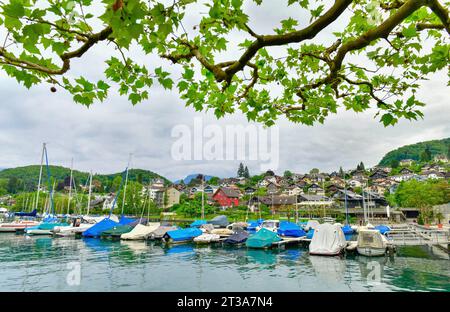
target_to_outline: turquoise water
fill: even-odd
[[[279,250],[250,250],[246,248],[198,247],[188,244],[166,248],[150,242],[134,242],[91,239],[81,239],[33,237],[4,233],[0,235],[0,291],[417,291],[450,291],[450,262],[447,254],[439,250],[426,247],[414,247],[400,248],[394,257],[370,258],[354,255],[332,258],[327,257],[309,256],[306,248],[295,247]]]

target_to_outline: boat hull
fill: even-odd
[[[361,247],[357,247],[358,254],[369,257],[384,256],[386,253],[386,248],[377,248]]]
[[[52,234],[51,230],[37,229],[33,229],[25,232],[27,233],[25,234],[30,235],[52,235]]]

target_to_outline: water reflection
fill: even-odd
[[[377,257],[371,258],[355,255],[347,255],[343,257],[330,257],[310,256],[307,249],[294,247],[270,250],[250,249],[245,247],[213,245],[198,246],[193,244],[187,244],[168,246],[158,243],[141,241],[116,241],[87,238],[81,239],[41,237],[28,237],[4,234],[0,236],[0,259],[2,270],[0,277],[0,290],[37,291],[133,291],[137,290],[198,291],[205,290],[214,291],[355,291],[442,290],[450,291],[450,263],[447,256],[443,257],[432,248],[416,247],[399,248],[398,253],[393,257]],[[78,287],[67,285],[66,278],[68,272],[67,263],[74,261],[81,263],[82,283]]]

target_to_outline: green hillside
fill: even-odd
[[[421,160],[421,156],[424,151],[428,148],[430,152],[432,157],[441,154],[445,155],[450,158],[450,137],[445,139],[427,141],[401,147],[395,150],[388,152],[382,159],[379,163],[380,166],[389,166],[393,160],[412,159],[417,161]]]
[[[32,165],[28,166],[5,169],[0,171],[0,185],[2,180],[7,183],[13,180],[18,184],[17,186],[18,192],[23,190],[30,191],[35,190],[38,182],[40,167],[39,165]],[[142,183],[148,183],[151,179],[160,178],[164,180],[167,185],[171,182],[169,180],[152,171],[140,169],[129,169],[129,181],[136,181],[141,180]],[[59,166],[49,166],[52,181],[56,181],[57,185],[63,183],[67,184],[70,179],[70,170],[71,169]],[[123,174],[123,172],[111,174],[97,174],[93,176],[93,180],[96,180],[101,183],[103,191],[108,191],[112,184],[114,178]],[[90,173],[74,170],[73,175],[76,185],[86,184],[89,174]],[[47,186],[47,172],[45,166],[43,169],[43,184]]]

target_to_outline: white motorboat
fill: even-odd
[[[0,226],[0,232],[15,232],[18,230],[23,230],[27,228],[36,226],[40,223],[37,221],[23,220],[19,220],[17,221],[1,223]]]
[[[59,226],[55,227],[52,231],[53,234],[57,236],[64,236],[62,237],[71,236],[75,236],[76,233],[81,233],[93,226],[95,224],[86,223],[82,223],[77,226],[72,225],[66,226]]]
[[[260,226],[256,227],[256,231],[258,231],[263,228],[267,229],[273,232],[277,232],[278,228],[279,228],[280,222],[279,220],[266,220],[262,222]]]
[[[380,231],[373,229],[360,229],[358,233],[357,250],[359,254],[366,256],[381,256],[385,255],[388,246],[388,242],[386,237],[380,233]]]

